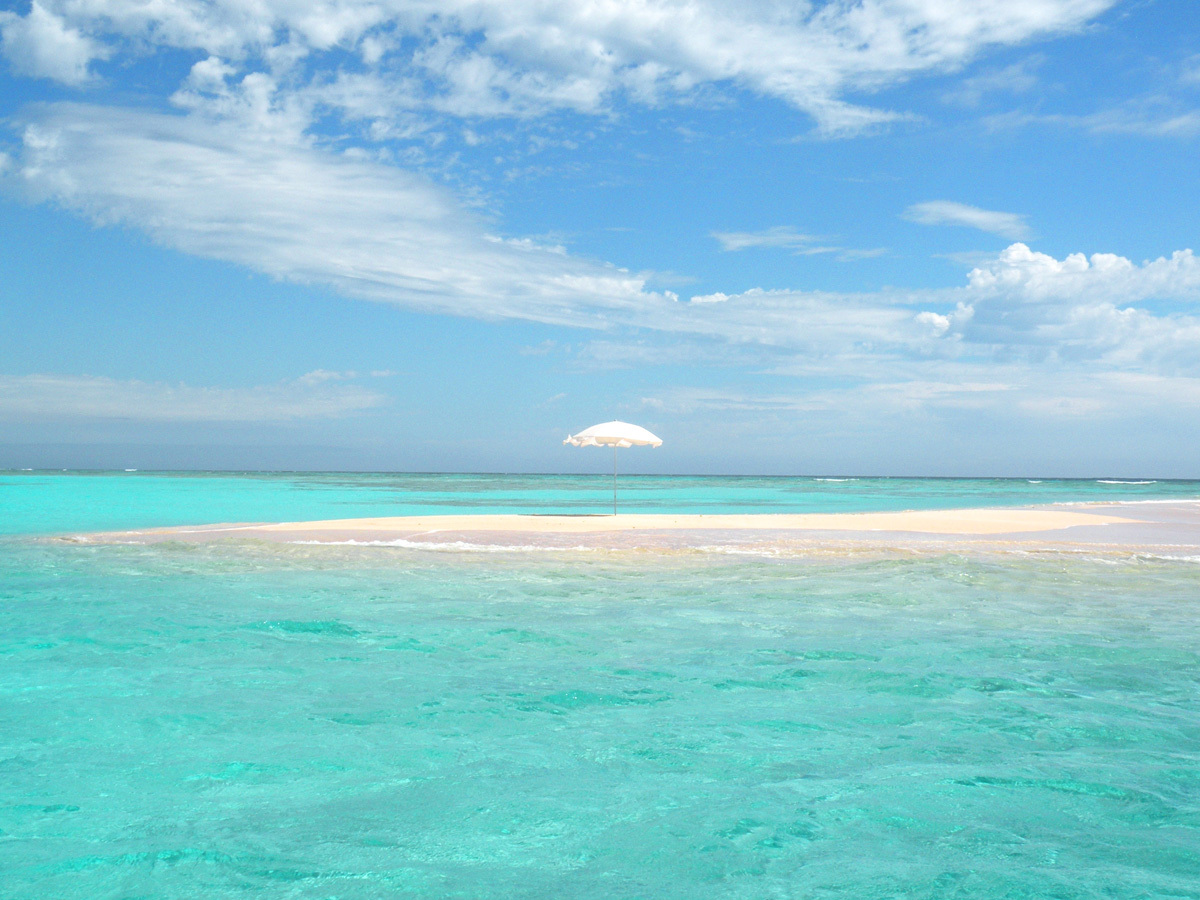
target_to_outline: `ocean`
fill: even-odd
[[[46,534],[224,522],[295,521],[383,516],[477,513],[568,514],[608,513],[612,509],[613,478],[609,475],[467,475],[350,473],[98,472],[15,471],[0,471],[0,534]],[[1200,481],[1131,478],[1029,479],[629,476],[618,479],[618,499],[621,512],[686,513],[825,513],[1010,506],[1066,502],[1200,499]]]
[[[189,523],[463,511],[586,511],[606,498],[602,479],[489,476],[6,473],[0,477],[0,833],[0,895],[4,900],[138,897],[435,898],[1200,898],[1200,563],[1145,555],[946,552],[778,557],[700,552],[440,550],[254,543],[111,545],[47,541],[47,534]],[[620,488],[633,511],[833,511],[1200,496],[1197,482],[1105,484],[1090,482],[631,478]]]

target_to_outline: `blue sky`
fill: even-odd
[[[1193,256],[1200,205],[1200,14],[1191,0],[866,0],[828,3],[475,0],[261,0],[41,0],[0,10],[0,466],[591,471],[603,456],[561,446],[564,435],[612,417],[638,422],[665,438],[662,449],[627,454],[630,470],[665,472],[1064,475],[1123,474],[1200,477],[1200,261]]]

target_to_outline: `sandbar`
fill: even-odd
[[[253,541],[311,544],[382,544],[437,547],[477,545],[518,549],[549,548],[675,549],[748,546],[837,547],[963,547],[967,546],[1157,548],[1200,554],[1200,501],[1164,501],[1160,502],[1067,504],[1044,506],[849,513],[780,514],[673,514],[631,513],[612,515],[473,514],[383,517],[294,522],[213,524],[72,536],[68,539],[102,543]]]

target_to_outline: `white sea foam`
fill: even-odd
[[[838,482],[836,483],[845,482],[858,481],[858,478],[846,478],[824,477],[815,477],[811,480],[822,482]]]
[[[1073,500],[1054,501],[1043,505],[1050,506],[1089,507],[1156,505],[1196,504],[1200,501],[1200,496],[1180,496],[1169,498],[1108,499]]]
[[[1143,485],[1158,483],[1154,480],[1124,480],[1098,479],[1096,483],[1105,484]]]

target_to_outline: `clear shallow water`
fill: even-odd
[[[1200,897],[1200,567],[1160,560],[934,557],[831,562],[570,553],[527,556],[274,546],[70,546],[9,539],[0,546],[0,895],[6,898],[191,897],[839,898]]]
[[[612,484],[608,476],[441,475],[386,474],[83,473],[0,471],[0,534],[42,534],[242,521],[286,521],[400,515],[472,513],[603,513],[611,510]],[[1200,498],[1200,482],[1138,479],[957,479],[628,476],[620,480],[620,508],[626,512],[731,513],[776,512],[843,512],[1015,505],[1076,501]]]

